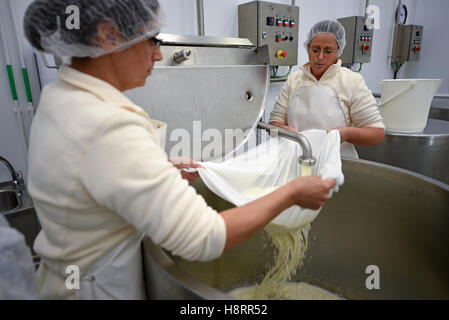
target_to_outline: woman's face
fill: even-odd
[[[117,61],[120,61],[121,68],[120,76],[120,80],[123,91],[128,90],[145,85],[146,79],[151,73],[154,67],[155,62],[161,61],[163,57],[159,46],[151,39],[147,39],[133,46],[126,50],[116,53],[119,55]]]
[[[319,34],[313,38],[309,45],[308,51],[310,66],[313,73],[315,77],[320,78],[329,67],[337,62],[337,56],[338,46],[337,42],[334,37],[328,34]]]

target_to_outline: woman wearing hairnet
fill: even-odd
[[[55,54],[66,63],[59,69],[59,80],[43,88],[38,110],[32,125],[29,158],[29,188],[42,229],[35,242],[34,249],[43,259],[37,273],[41,298],[86,299],[140,299],[145,297],[140,248],[141,241],[144,235],[151,237],[154,242],[175,254],[190,260],[211,260],[221,255],[224,250],[243,242],[286,208],[296,204],[307,208],[318,209],[328,198],[335,181],[312,177],[294,180],[265,197],[241,207],[234,208],[217,214],[180,175],[177,168],[196,165],[170,163],[162,146],[166,124],[150,119],[144,110],[132,103],[122,92],[143,85],[153,69],[154,63],[162,59],[157,35],[161,26],[161,15],[158,0],[35,0],[26,11],[24,26],[27,37],[35,48]],[[68,5],[78,5],[80,14],[80,29],[70,29],[65,26]],[[79,270],[80,285],[75,284],[76,270]]]
[[[361,75],[341,66],[342,61],[338,58],[342,53],[346,44],[345,32],[344,28],[338,21],[325,20],[315,24],[311,29],[305,44],[309,57],[309,62],[298,71],[290,75],[276,100],[275,106],[270,117],[270,124],[294,131],[302,131],[310,129],[323,129],[327,130],[338,129],[341,137],[341,153],[343,157],[358,158],[354,145],[367,146],[383,142],[385,128],[374,97],[366,85]]]

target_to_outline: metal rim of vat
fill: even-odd
[[[386,130],[385,135],[385,140],[392,142],[402,142],[405,140],[409,143],[413,143],[422,145],[437,146],[449,146],[449,122],[444,120],[436,119],[431,119],[432,121],[441,123],[446,121],[448,125],[448,129],[447,133],[432,133],[422,132],[414,133],[398,132]]]
[[[173,259],[160,247],[156,245],[147,237],[144,240],[143,251],[150,255],[152,259],[156,262],[158,268],[166,275],[184,290],[188,291],[192,295],[196,298],[202,299],[219,300],[236,300],[233,297],[217,289],[207,285],[189,274],[177,265]],[[363,165],[386,169],[397,174],[410,176],[424,181],[436,187],[443,189],[449,193],[449,185],[415,172],[400,168],[376,162],[364,160],[342,159],[343,162],[352,163],[359,165]]]

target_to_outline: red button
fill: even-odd
[[[415,47],[414,51],[415,49],[415,52],[420,52],[420,47]]]
[[[366,44],[364,45],[363,46],[363,51],[368,51],[370,48],[370,46]]]
[[[287,54],[284,50],[282,53],[282,57],[284,57],[284,59],[287,55]]]

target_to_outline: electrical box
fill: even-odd
[[[270,58],[269,62],[271,66],[290,66],[297,65],[298,57],[298,46],[299,30],[298,26],[299,14],[299,7],[295,6],[261,1],[253,1],[238,6],[238,21],[239,37],[248,39],[258,47],[268,45]]]
[[[347,43],[342,55],[340,57],[343,66],[351,66],[357,63],[369,63],[371,59],[371,55],[372,51],[374,30],[367,27],[366,24],[366,17],[362,16],[352,16],[350,17],[342,18],[337,20],[344,26],[346,34],[346,41]]]
[[[402,63],[408,61],[418,61],[419,59],[422,47],[423,26],[417,25],[397,25],[395,32],[394,40],[393,44],[392,61],[394,63]]]

